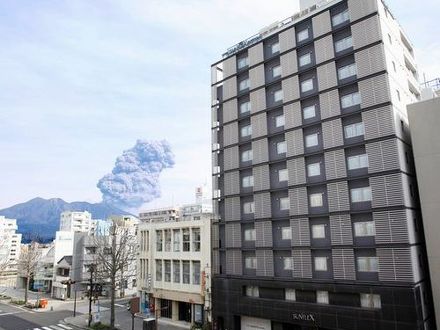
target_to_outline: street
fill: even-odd
[[[73,301],[51,301],[54,310],[47,309],[38,311],[34,311],[18,306],[13,305],[0,301],[0,330],[73,330],[81,327],[85,327],[87,323],[88,301],[84,300],[77,301],[77,317],[73,318]],[[131,313],[127,310],[126,305],[128,299],[117,301],[115,306],[116,318],[116,328],[123,330],[132,330],[132,320]],[[104,300],[99,303],[100,318],[103,323],[109,323],[110,315],[110,301]],[[160,320],[158,330],[177,330],[185,327],[171,325],[162,323],[165,322]],[[142,318],[135,316],[134,323],[134,330],[142,330]],[[94,313],[98,312],[98,302],[91,306]],[[69,321],[69,324],[63,322],[67,317]]]
[[[67,330],[74,329],[74,327],[63,324],[63,319],[73,314],[71,311],[60,311],[34,312],[23,308],[0,302],[0,330],[26,330],[30,329],[55,330]]]

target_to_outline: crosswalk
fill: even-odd
[[[62,324],[58,324],[56,325],[42,326],[42,327],[30,329],[31,330],[72,330],[74,329],[66,325]]]

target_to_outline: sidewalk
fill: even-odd
[[[190,329],[190,324],[185,322],[167,320],[169,319],[160,318],[158,321],[158,329],[163,330],[170,330]],[[80,329],[90,329],[87,327],[88,321],[88,314],[78,316],[65,318],[64,321],[65,323],[73,326]],[[117,313],[115,325],[118,329],[123,330],[132,330],[132,322],[130,314],[122,315]],[[105,324],[110,324],[110,311],[106,311],[101,313],[101,322]],[[137,316],[136,315],[135,320],[135,330],[141,330],[143,326],[143,317]]]

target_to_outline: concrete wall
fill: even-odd
[[[440,328],[440,241],[438,238],[440,231],[440,222],[438,218],[440,213],[440,195],[438,191],[440,184],[440,140],[438,129],[440,126],[440,98],[436,98],[408,106],[408,111],[415,162],[420,196],[426,245],[431,279],[435,310],[437,317],[437,328]]]

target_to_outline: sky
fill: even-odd
[[[210,182],[211,163],[210,148],[210,65],[218,60],[228,47],[256,33],[263,27],[294,14],[298,8],[295,0],[40,0],[2,0],[0,6],[0,209],[37,197],[50,198],[58,197],[68,201],[101,202],[102,196],[96,185],[99,179],[112,170],[116,159],[123,151],[132,148],[138,140],[168,140],[175,155],[175,167],[163,170],[160,177],[162,197],[144,205],[142,209],[193,202],[195,187]],[[440,77],[440,31],[438,20],[440,1],[386,0],[388,5],[413,42],[421,73],[426,73],[427,79]]]

